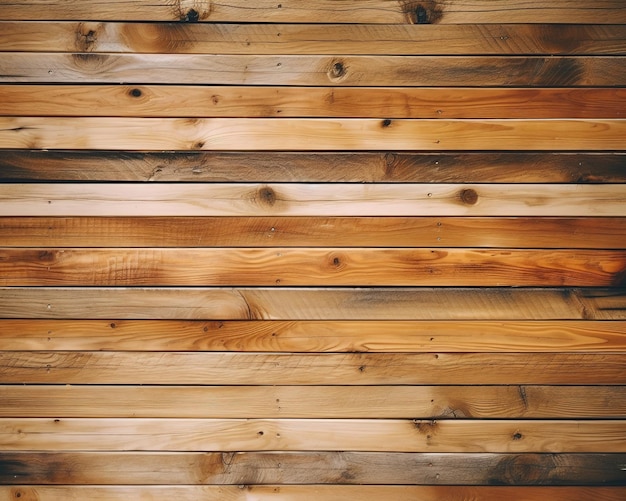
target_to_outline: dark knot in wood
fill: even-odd
[[[460,193],[459,195],[462,202],[468,205],[475,205],[478,201],[478,196],[477,192],[473,189],[463,189]]]

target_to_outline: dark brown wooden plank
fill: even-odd
[[[335,354],[284,354],[157,352],[153,353],[117,352],[0,352],[0,376],[5,384],[139,384],[220,385],[370,385],[393,384],[405,385],[438,384],[489,384],[622,385],[626,383],[626,354],[574,354],[460,353],[396,354],[349,353]]]
[[[618,87],[626,84],[626,56],[389,56],[257,55],[191,54],[50,53],[6,52],[0,54],[0,83],[126,83],[230,85],[391,86],[489,86],[578,87],[597,86]]]
[[[471,249],[317,248],[205,248],[201,249],[179,248],[114,249],[46,248],[33,249],[0,248],[0,286],[232,286],[410,286],[545,286],[618,287],[626,285],[626,250],[526,250],[514,249],[492,250]]]
[[[598,486],[621,485],[626,481],[626,474],[622,467],[626,460],[626,454],[494,454],[486,453],[464,454],[427,453],[319,452],[286,453],[282,452],[189,453],[130,452],[124,453],[91,453],[1,452],[0,457],[0,483],[4,485],[57,484],[116,485],[168,485],[238,485],[279,483],[284,485],[313,484],[379,484],[423,485],[433,484],[456,485],[531,485],[538,486],[577,485]]]
[[[456,321],[392,321],[388,320],[348,321],[226,321],[212,322],[198,321],[136,320],[16,320],[0,319],[0,350],[80,350],[147,351],[227,351],[262,352],[581,352],[587,351],[600,352],[626,351],[626,322],[616,321]]]
[[[359,182],[478,183],[586,183],[590,182],[611,183],[626,183],[626,155],[622,153],[564,153],[506,152],[448,153],[343,152],[291,153],[267,152],[171,152],[6,150],[0,156],[0,181],[164,181],[193,182]]]
[[[2,0],[0,19],[23,20],[108,20],[210,22],[273,22],[400,23],[419,24],[442,23],[448,24],[465,23],[597,23],[625,23],[626,19],[620,0],[597,0],[591,5],[585,0],[552,0],[540,4],[530,3],[520,3],[516,0],[499,0],[496,8],[491,0],[428,0],[417,5],[393,0],[373,0],[361,1],[357,9],[351,0],[320,0],[312,4],[298,0],[284,0],[279,4],[271,0],[256,0],[253,5],[244,0],[229,0],[216,3],[203,0],[170,1],[166,0],[137,0],[121,9],[118,2],[110,0],[39,0],[35,2],[26,0]]]
[[[626,90],[617,88],[495,88],[331,87],[272,87],[149,85],[8,85],[0,85],[0,114],[10,116],[75,116],[210,117],[315,117],[420,118],[623,118],[625,114],[622,104],[626,96]]]
[[[620,25],[511,24],[421,25],[344,24],[232,24],[56,22],[0,21],[0,30],[5,36],[0,42],[0,51],[55,52],[114,52],[166,53],[275,54],[343,54],[447,55],[466,54],[490,55],[507,54],[603,54],[622,55],[626,53],[626,26]]]
[[[50,287],[46,288],[0,288],[0,316],[5,318],[78,319],[183,319],[210,320],[434,320],[593,320],[626,320],[626,290],[617,288],[589,289],[549,288],[363,288],[356,289],[251,288],[68,288]]]
[[[7,247],[206,247],[270,247],[274,246],[345,247],[351,246],[414,247],[567,248],[623,249],[626,236],[626,218],[480,217],[463,218],[459,217],[244,217],[22,217],[0,217],[0,241]]]
[[[626,419],[626,386],[334,386],[155,386],[55,385],[42,385],[0,385],[0,417],[163,418],[364,418],[453,419],[465,418],[480,419],[598,419]]]

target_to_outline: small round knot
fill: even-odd
[[[460,193],[459,195],[462,202],[468,205],[475,205],[478,201],[478,196],[477,192],[473,189],[463,189]]]

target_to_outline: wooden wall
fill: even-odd
[[[626,498],[626,11],[623,0],[317,0],[132,0],[0,0],[0,500],[147,499],[254,501],[319,500],[622,500]]]

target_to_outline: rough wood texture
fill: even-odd
[[[622,485],[626,475],[621,467],[626,459],[624,454],[503,454],[483,453],[463,454],[427,453],[317,452],[286,453],[282,452],[182,453],[74,453],[14,452],[0,454],[0,483],[6,485],[78,483],[108,485],[117,483],[135,485],[147,484],[166,485],[236,484],[240,485],[277,483],[290,485],[331,483],[336,484],[398,484],[409,485],[432,484],[463,485]],[[507,494],[515,489],[503,491],[491,489],[483,492]],[[577,495],[584,491],[561,490]]]
[[[520,86],[549,87],[569,86],[574,87],[599,86],[618,87],[626,84],[626,56],[459,56],[393,56],[262,55],[97,53],[83,52],[70,54],[58,53],[2,52],[0,56],[0,83],[129,83],[235,85],[360,86],[493,86],[516,87]]]
[[[507,24],[454,26],[448,25],[314,24],[282,25],[262,24],[123,23],[73,22],[0,22],[0,30],[5,36],[0,42],[0,51],[58,52],[106,52],[260,54],[336,54],[339,46],[342,54],[394,54],[398,55],[513,54],[585,54],[624,55],[626,51],[626,27],[622,25],[515,25]]]
[[[291,354],[172,352],[139,353],[131,352],[15,352],[0,352],[0,375],[6,384],[145,384],[216,385],[220,384],[239,385],[417,385],[456,384],[479,385],[483,384],[596,385],[626,385],[626,354],[551,353],[433,353],[395,354],[391,353]]]

